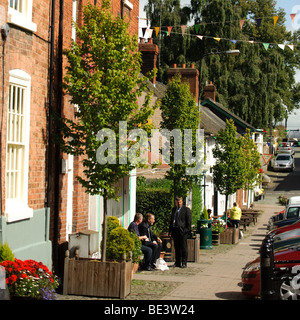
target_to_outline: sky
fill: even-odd
[[[294,31],[300,29],[300,0],[277,0],[277,4],[276,7],[283,8],[286,14],[286,25],[289,31]],[[289,116],[287,124],[287,129],[300,129],[300,110],[297,111],[290,115]],[[147,26],[146,21],[140,18],[146,18],[146,15],[143,10],[144,7],[148,0],[140,0],[140,9],[139,13],[140,23],[139,36],[142,37],[142,33],[141,28]],[[296,82],[300,82],[300,70],[297,70],[295,80],[296,78]],[[190,3],[190,0],[181,0],[181,5],[183,6]],[[296,15],[293,22],[290,15],[290,14],[295,13]]]

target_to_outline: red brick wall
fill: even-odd
[[[4,105],[1,106],[3,114],[1,145],[2,211],[3,215],[5,202],[5,174],[6,144],[7,99],[8,92],[9,70],[14,69],[21,69],[27,72],[31,77],[30,151],[29,158],[28,205],[35,210],[44,208],[45,204],[47,188],[48,134],[49,63],[50,43],[51,0],[33,0],[32,21],[37,24],[37,31],[33,33],[12,25],[5,45],[4,71],[0,62],[1,79],[4,78],[4,84],[0,81],[1,102],[4,87]],[[59,235],[59,243],[64,242],[66,238],[66,218],[68,178],[66,174],[61,174],[61,162],[56,166],[54,155],[52,160],[53,170],[51,174],[52,198],[51,207],[50,238],[53,234],[53,217],[55,200],[59,201],[58,205],[59,211],[58,227]],[[88,195],[79,183],[75,180],[75,176],[84,174],[80,159],[74,156],[74,182],[73,205],[73,231],[80,231],[88,228]],[[72,31],[72,12],[73,0],[64,0],[63,25],[63,49],[70,47]],[[58,40],[60,1],[56,0],[55,13],[55,66],[54,99],[53,104],[54,108],[58,107],[57,99],[60,82],[57,78],[58,66]],[[139,0],[131,0],[133,11],[124,10],[124,17],[131,16],[130,33],[138,35]],[[64,96],[62,103],[62,114],[72,119],[74,115],[74,106],[70,105],[68,96]],[[7,22],[8,0],[0,0],[0,25]],[[78,14],[77,21],[80,22],[83,6],[89,2],[93,4],[95,0],[78,0]],[[114,15],[121,15],[121,1],[112,0],[112,11]],[[55,172],[59,172],[59,199],[54,199]],[[60,160],[69,158],[64,154],[60,154]],[[67,62],[63,56],[63,71]],[[0,36],[1,52],[3,47],[3,43]]]
[[[13,69],[21,69],[27,72],[31,77],[31,90],[30,123],[31,121],[30,134],[29,169],[29,184],[28,203],[31,208],[38,209],[44,207],[46,187],[46,164],[45,160],[47,151],[46,147],[47,139],[47,112],[48,90],[48,36],[49,14],[49,1],[44,1],[33,10],[33,21],[39,25],[35,34],[23,30],[13,25],[9,25],[10,29],[5,45],[5,56],[1,58],[1,80],[4,76],[4,103],[1,107],[3,112],[2,135],[1,165],[2,183],[2,208],[4,211],[5,205],[5,180],[6,136],[7,106],[9,71]],[[1,24],[7,22],[8,1],[4,0],[0,0],[0,16]],[[3,80],[0,83],[1,102],[3,93]],[[2,62],[4,59],[4,75],[3,73]],[[3,43],[1,38],[1,51],[2,53]]]

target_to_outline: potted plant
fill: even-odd
[[[69,294],[116,298],[124,299],[131,291],[132,269],[132,253],[135,249],[135,242],[134,238],[129,231],[121,226],[117,217],[107,217],[106,223],[107,227],[106,258],[104,262],[97,259],[87,259],[76,257],[70,260],[68,250],[66,253],[64,273],[64,287],[63,294]]]

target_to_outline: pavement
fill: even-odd
[[[262,214],[259,215],[257,223],[249,229],[241,240],[229,250],[223,253],[219,253],[213,254],[211,250],[200,249],[200,262],[194,263],[188,263],[187,269],[192,269],[191,276],[187,273],[172,275],[168,274],[168,271],[164,271],[148,273],[136,273],[133,278],[138,280],[159,281],[170,281],[180,283],[175,289],[160,300],[245,300],[249,299],[242,294],[241,289],[241,273],[246,263],[256,258],[259,254],[259,250],[261,243],[267,232],[267,223],[270,217],[276,212],[281,211],[284,207],[277,205],[273,197],[266,197],[265,199],[255,202],[254,209],[263,210]]]

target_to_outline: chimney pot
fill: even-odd
[[[145,39],[141,37],[140,39],[140,43],[143,44],[145,43]]]
[[[191,68],[195,68],[195,64],[193,62],[191,65]]]
[[[148,38],[148,43],[152,44],[153,42],[153,38]]]
[[[182,64],[182,68],[185,68],[186,66],[186,64]]]

